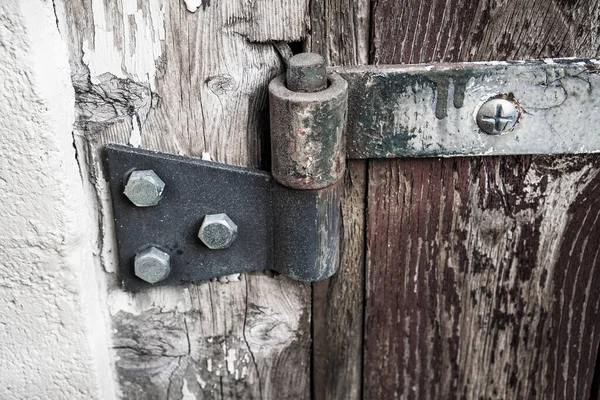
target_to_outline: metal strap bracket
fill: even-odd
[[[342,67],[333,69],[349,83],[349,105],[347,135],[347,158],[383,158],[398,157],[499,155],[596,153],[600,151],[600,123],[600,73],[600,60],[549,59],[541,61],[446,64],[430,65]],[[480,119],[487,118],[497,121],[507,116],[510,128],[487,132]],[[514,105],[514,111],[485,107],[488,102],[497,104],[500,98],[509,108]]]

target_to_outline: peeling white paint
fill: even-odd
[[[202,5],[202,0],[184,0],[186,7],[188,11],[193,13],[194,12]]]
[[[157,64],[162,54],[162,44],[165,38],[164,19],[164,4],[158,0],[150,0],[142,2],[135,0],[125,0],[112,4],[121,5],[120,13],[110,13],[106,2],[102,0],[92,0],[92,13],[94,21],[94,36],[93,41],[86,40],[83,44],[83,60],[90,70],[90,79],[93,84],[100,84],[99,77],[107,72],[121,79],[130,78],[138,82],[147,82],[154,92]]]
[[[235,370],[235,363],[237,359],[236,356],[236,350],[234,349],[230,349],[227,351],[227,355],[225,358],[226,365],[228,373],[230,374],[234,374]]]
[[[182,391],[182,400],[197,400],[197,397],[189,390],[188,385],[187,379],[184,378],[183,380]]]
[[[237,273],[233,274],[219,277],[218,278],[214,278],[212,282],[217,281],[220,283],[239,282],[241,281],[241,273]]]
[[[129,144],[135,148],[139,148],[140,147],[142,138],[141,137],[141,123],[138,115],[136,112],[132,118],[132,130],[131,135],[129,140]]]

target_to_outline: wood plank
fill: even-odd
[[[376,161],[370,162],[369,173],[367,232],[367,288],[364,391],[371,398],[589,398],[600,336],[598,251],[600,204],[600,160],[598,156],[526,157]],[[400,63],[519,59],[562,56],[597,57],[599,40],[595,27],[600,11],[599,1],[543,2],[524,0],[496,3],[461,0],[424,0],[399,4],[392,0],[379,0],[374,3],[372,55],[375,63]]]
[[[231,398],[308,398],[310,382],[310,285],[260,273],[228,277],[214,281],[169,288],[157,288],[136,294],[124,293],[118,286],[111,209],[102,162],[102,148],[107,143],[119,143],[192,156],[209,156],[215,161],[256,167],[266,164],[261,157],[268,135],[267,84],[282,68],[279,56],[269,41],[299,41],[305,34],[306,2],[271,0],[257,3],[228,0],[217,2],[189,0],[184,1],[84,0],[55,0],[59,28],[69,46],[73,81],[77,95],[75,141],[90,203],[95,204],[98,227],[96,275],[106,296],[107,316],[112,322],[116,371],[124,399]]]
[[[597,57],[600,44],[600,35],[595,31],[600,11],[598,1],[594,0],[543,1],[529,0],[516,0],[508,2],[478,2],[470,0],[419,0],[399,3],[392,0],[375,0],[373,4],[371,55],[373,64],[415,63],[529,59],[549,57]]]
[[[313,283],[313,337],[312,386],[314,399],[357,399],[361,398],[362,378],[362,361],[364,310],[364,245],[366,190],[366,161],[348,161],[342,205],[343,235],[341,249],[342,258],[339,272],[329,280]],[[306,50],[322,54],[330,65],[353,65],[366,64],[368,60],[370,1],[328,0],[310,2],[311,33],[306,42]]]
[[[361,397],[362,370],[364,287],[364,235],[366,180],[366,161],[353,161],[349,163],[342,206],[343,227],[342,256],[340,271],[330,279],[313,283],[313,364],[312,376],[313,394],[315,399],[357,399]]]
[[[582,398],[590,389],[600,332],[600,283],[599,254],[600,206],[596,191],[600,189],[600,161],[595,157],[569,158],[534,158],[374,161],[369,169],[367,334],[366,347],[366,392],[375,398],[392,398],[394,393],[410,398],[452,398],[464,395],[468,398]]]

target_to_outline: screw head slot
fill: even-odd
[[[151,170],[133,170],[126,181],[124,191],[125,196],[135,205],[138,207],[148,207],[157,205],[162,197],[165,186],[165,184],[155,172]]]
[[[214,214],[206,215],[201,225],[198,235],[199,239],[210,249],[225,249],[230,247],[237,237],[238,229],[236,224],[224,213]]]
[[[137,253],[134,262],[134,271],[136,276],[149,283],[154,284],[167,278],[171,271],[169,254],[155,247],[150,247]]]
[[[491,99],[483,104],[478,111],[476,118],[479,128],[484,132],[491,135],[501,135],[507,133],[512,130],[518,121],[520,116],[520,112],[515,103],[500,97]]]

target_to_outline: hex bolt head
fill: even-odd
[[[149,283],[154,284],[167,278],[170,273],[171,268],[170,265],[170,255],[154,247],[150,247],[137,253],[134,262],[134,271],[136,276]]]
[[[225,249],[230,247],[237,237],[238,229],[236,225],[226,214],[222,213],[220,214],[214,214],[206,215],[201,225],[198,235],[199,239],[210,249]]]
[[[502,98],[494,98],[489,100],[480,107],[476,117],[477,123],[481,130],[486,133],[492,135],[501,135],[507,133],[514,128],[520,116],[520,112],[514,103],[509,100]]]
[[[134,170],[127,179],[123,193],[127,196],[132,203],[138,207],[148,207],[157,205],[162,197],[165,186],[165,184],[155,172],[151,170]]]

